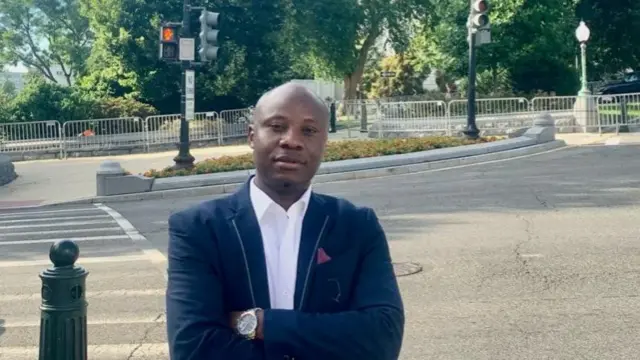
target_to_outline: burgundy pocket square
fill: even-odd
[[[319,248],[317,252],[317,264],[319,265],[327,262],[331,260],[331,257],[327,255],[327,254],[323,248]]]

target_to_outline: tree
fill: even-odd
[[[161,21],[180,21],[182,16],[182,3],[177,1],[168,2],[129,0],[82,0],[84,10],[90,20],[96,39],[89,62],[90,74],[82,80],[82,86],[104,95],[135,98],[154,105],[163,113],[179,112],[180,68],[158,60],[158,31]],[[289,80],[297,74],[292,68],[292,53],[281,34],[285,24],[285,6],[278,1],[248,3],[241,0],[215,0],[197,4],[220,13],[220,35],[222,42],[219,59],[198,69],[196,80],[196,111],[217,110],[247,106],[256,100],[262,93],[276,84]],[[197,18],[198,14],[194,12],[191,23],[194,38],[199,30]]]
[[[640,67],[640,47],[629,45],[637,42],[637,36],[640,32],[640,3],[636,0],[581,0],[576,9],[577,19],[584,19],[591,31],[591,36],[588,43],[589,77],[594,80],[598,80],[605,76],[616,74],[628,68],[636,70]],[[573,27],[578,27],[576,22]]]
[[[512,92],[555,91],[564,94],[575,94],[576,88],[577,73],[574,67],[577,46],[574,33],[577,23],[575,19],[575,0],[539,0],[535,1],[514,0],[493,1],[490,11],[492,43],[478,47],[478,73],[483,75],[478,81],[484,80],[500,89],[511,88]],[[430,65],[448,74],[462,78],[466,77],[468,65],[468,51],[466,22],[470,3],[466,0],[442,0],[439,6],[427,15],[422,35],[426,38],[424,53],[430,54]]]
[[[407,47],[412,22],[426,12],[426,7],[429,2],[417,0],[338,0],[326,1],[304,0],[291,0],[292,33],[291,44],[296,45],[297,53],[301,54],[301,60],[309,65],[318,76],[343,80],[345,89],[344,99],[355,99],[357,86],[361,82],[367,61],[372,49],[378,41],[387,41],[393,45],[396,50],[402,50]]]
[[[0,89],[0,93],[1,93],[8,96],[9,98],[14,97],[17,95],[17,91],[16,87],[14,83],[10,81],[5,81]]]
[[[423,82],[428,74],[428,69],[421,63],[413,50],[407,52],[385,57],[380,61],[379,65],[368,69],[365,75],[364,87],[368,94],[368,98],[379,98],[403,96],[419,95],[424,93]],[[391,72],[394,76],[386,77],[382,76],[382,72]]]
[[[28,67],[34,68],[50,81],[57,82],[53,69],[57,65],[65,77],[66,85],[71,85],[74,78],[82,75],[85,68],[85,61],[89,55],[92,37],[88,22],[81,13],[77,0],[0,0],[0,65],[21,63]]]

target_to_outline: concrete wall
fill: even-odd
[[[12,163],[10,158],[6,155],[0,154],[0,186],[7,184],[14,180],[16,176],[14,165]]]

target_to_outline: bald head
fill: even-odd
[[[284,106],[303,103],[308,106],[313,106],[319,115],[317,121],[329,121],[329,110],[325,102],[314,92],[299,83],[288,82],[270,90],[263,94],[257,102],[253,113],[252,120],[254,122],[265,117],[265,108]]]
[[[279,203],[285,208],[292,204],[308,187],[320,164],[328,138],[329,109],[321,98],[304,86],[293,83],[286,83],[265,93],[256,104],[249,129],[248,140],[253,152],[254,163],[256,167],[256,184],[273,197],[294,199],[290,202]]]

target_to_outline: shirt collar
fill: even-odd
[[[250,182],[250,197],[257,219],[260,220],[271,206],[276,206],[281,208],[280,205],[275,202],[263,191],[255,184],[255,176]],[[311,193],[311,185],[300,198],[291,206],[290,210],[294,210],[297,208],[301,208],[300,214],[304,215],[308,207]]]

